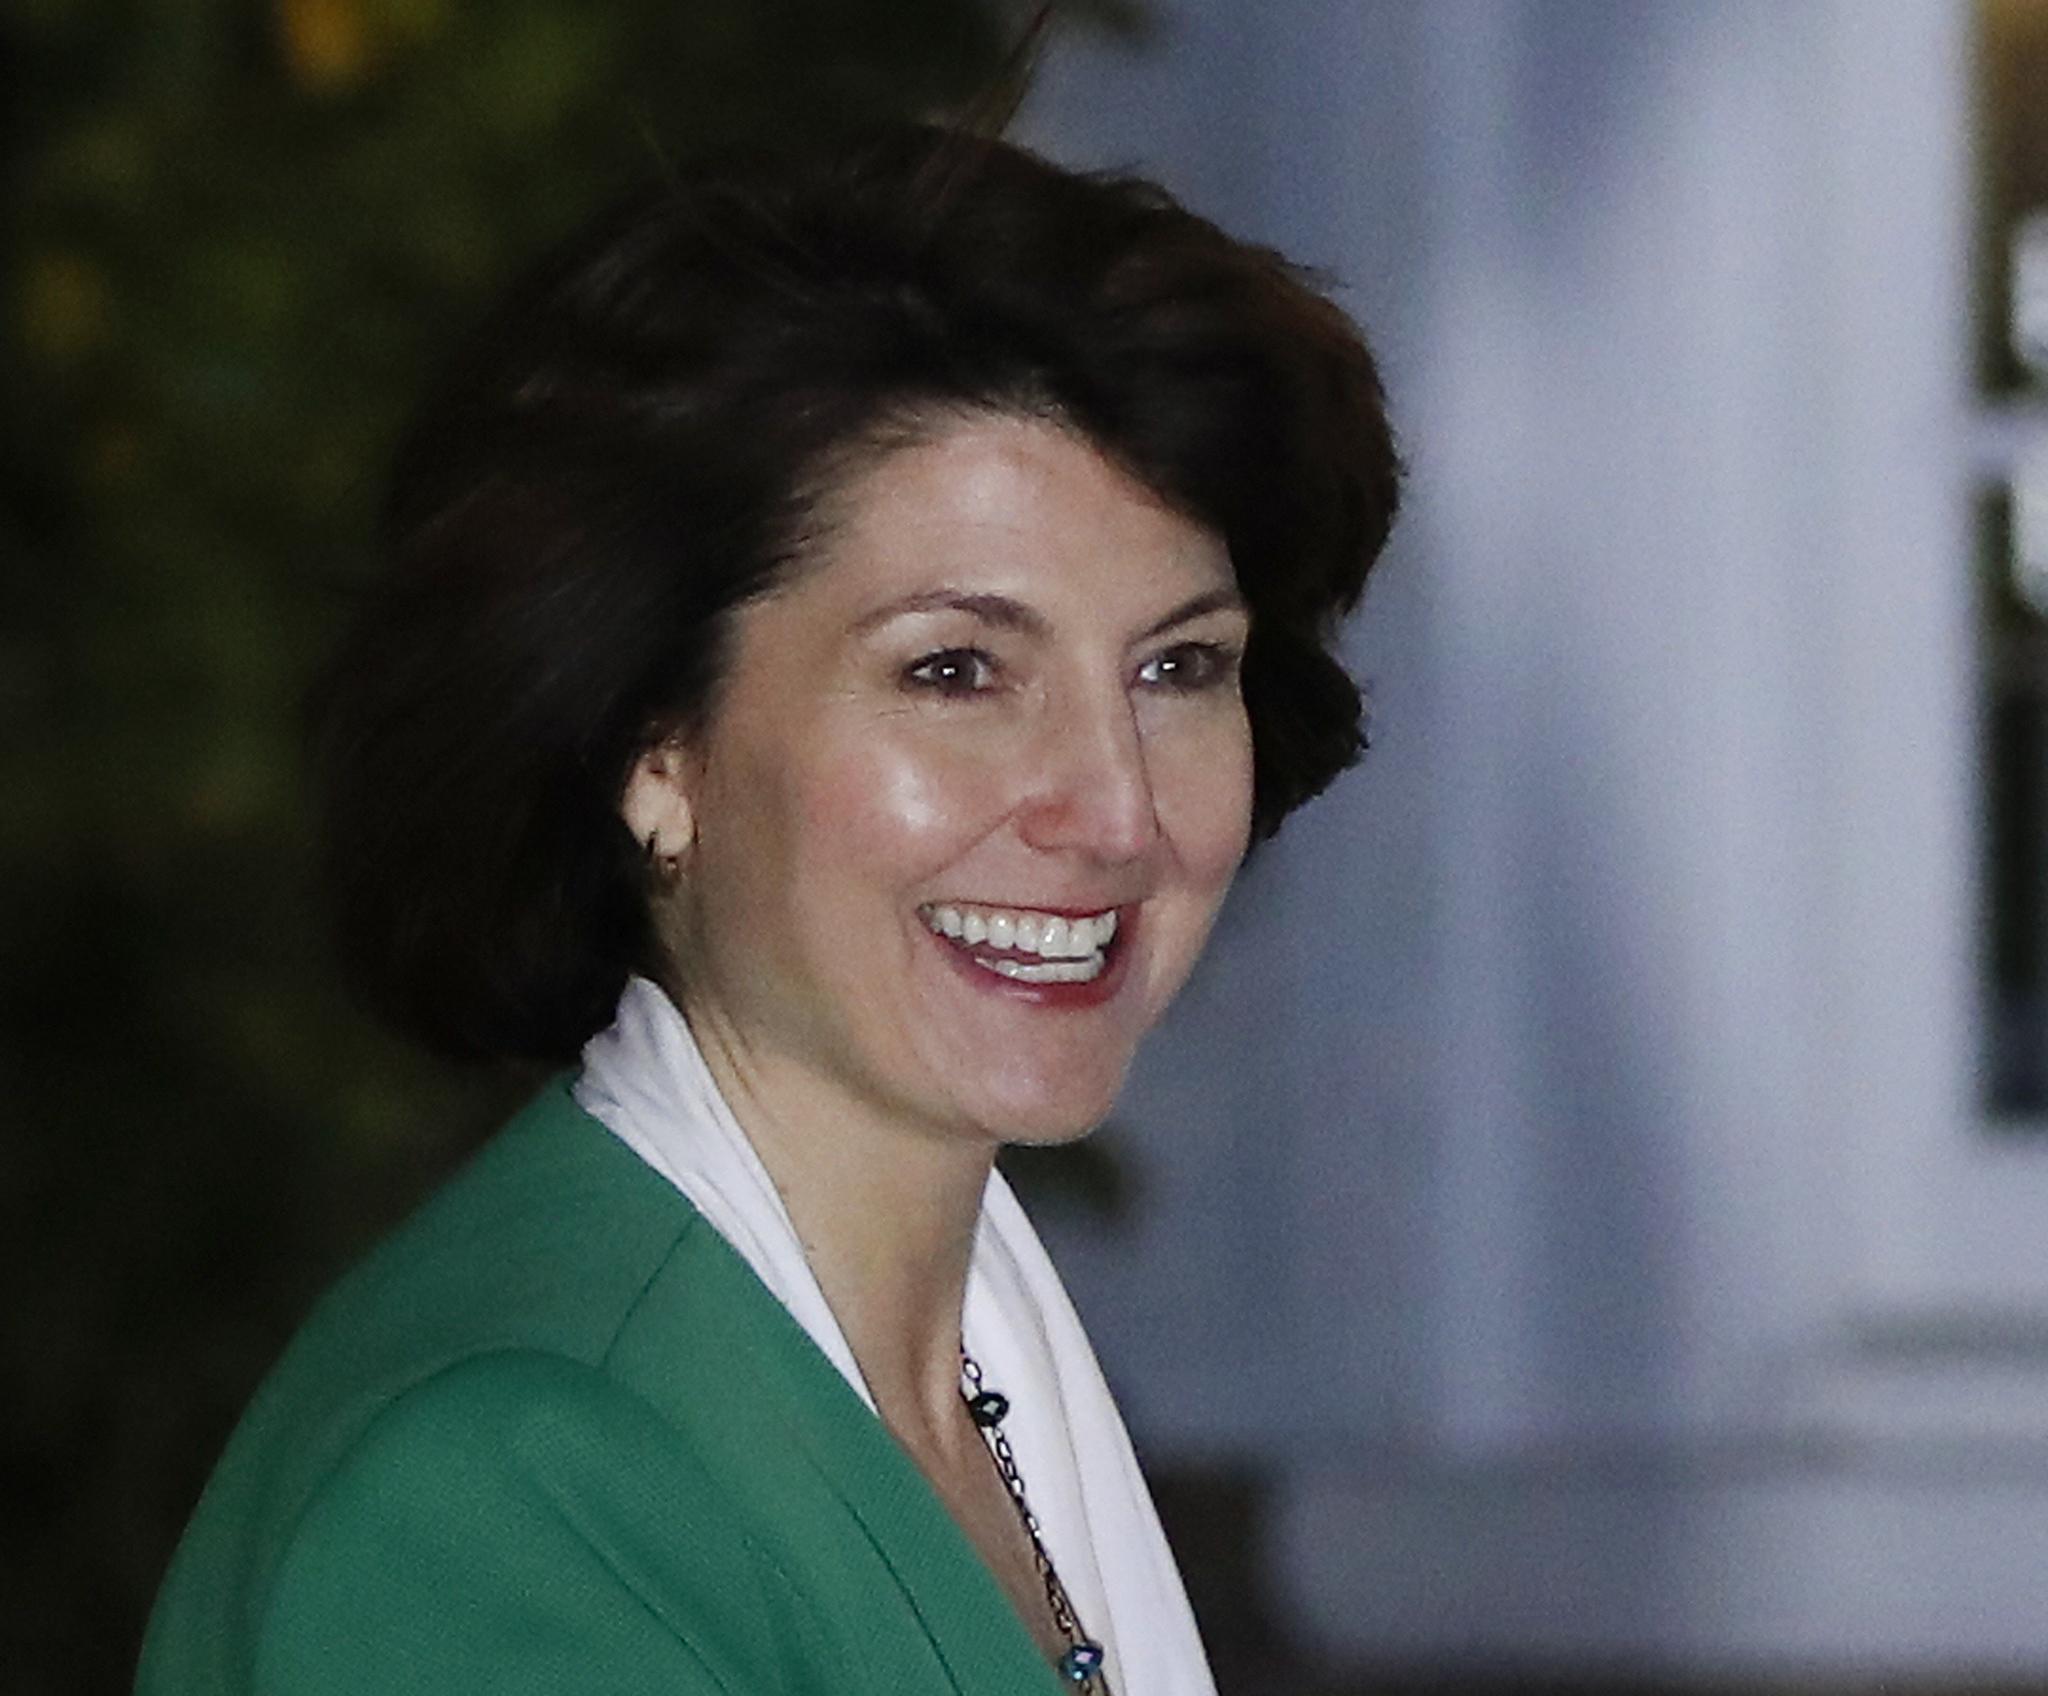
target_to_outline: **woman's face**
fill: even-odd
[[[1163,505],[1075,436],[1042,421],[975,415],[859,471],[829,504],[816,559],[783,590],[740,611],[727,676],[709,727],[687,745],[643,759],[627,791],[627,815],[644,837],[649,817],[689,844],[663,923],[693,1028],[736,1062],[750,1091],[881,1115],[897,1125],[1004,1140],[1047,1140],[1084,1132],[1109,1110],[1137,1043],[1186,978],[1248,841],[1252,746],[1237,671],[1249,624],[1220,538]]]

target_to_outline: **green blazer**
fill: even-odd
[[[142,1650],[140,1696],[373,1696],[387,1692],[594,1693],[1047,1696],[1065,1688],[922,1475],[796,1323],[689,1203],[554,1084],[317,1309],[253,1402],[225,1453],[171,1565]]]

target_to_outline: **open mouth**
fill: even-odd
[[[1091,982],[1103,974],[1119,922],[1115,908],[1084,916],[1033,910],[930,903],[919,909],[922,920],[933,933],[947,940],[978,967],[1015,981],[1042,984]]]

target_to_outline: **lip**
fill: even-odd
[[[1086,982],[1030,983],[1002,976],[974,963],[970,956],[947,939],[920,924],[920,929],[954,972],[980,993],[1002,996],[1014,1002],[1045,1009],[1077,1011],[1101,1006],[1115,997],[1127,977],[1132,950],[1129,945],[1138,922],[1139,908],[1134,906],[1115,906],[1118,929],[1109,949],[1103,973]],[[1043,906],[1011,909],[1044,913],[1070,918],[1089,917],[1112,908]]]

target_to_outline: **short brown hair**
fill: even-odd
[[[398,458],[386,513],[389,563],[319,693],[326,861],[345,966],[375,1006],[407,1032],[448,1054],[564,1060],[608,1021],[626,976],[651,955],[643,866],[616,808],[627,773],[647,745],[709,710],[733,611],[799,562],[807,509],[847,455],[904,423],[966,408],[1055,417],[1174,507],[1223,536],[1252,619],[1242,681],[1254,745],[1254,838],[1264,838],[1362,751],[1360,693],[1332,653],[1338,621],[1355,603],[1395,516],[1399,471],[1375,364],[1353,324],[1297,269],[1273,252],[1234,240],[1147,181],[1062,170],[1013,144],[901,125],[826,157],[729,159],[635,196],[576,235],[495,314],[420,414]]]

